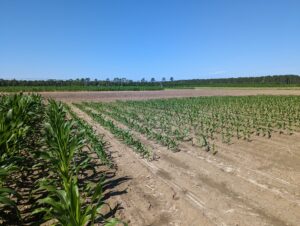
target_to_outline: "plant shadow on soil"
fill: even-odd
[[[37,207],[37,200],[47,196],[47,191],[40,191],[36,193],[31,192],[38,188],[37,181],[48,176],[49,168],[46,164],[40,164],[42,165],[33,170],[32,165],[25,168],[11,177],[6,186],[14,189],[21,195],[21,199],[16,200],[20,216],[18,219],[18,212],[15,208],[5,207],[0,209],[0,225],[14,226],[18,226],[22,225],[27,226],[34,226],[43,224],[48,225],[46,221],[42,218],[45,214],[41,213],[33,215],[31,214]],[[88,182],[97,183],[103,180],[103,194],[102,201],[106,203],[106,212],[94,222],[97,223],[103,223],[103,219],[107,219],[115,216],[117,212],[122,209],[120,203],[113,204],[115,206],[111,206],[107,203],[111,197],[123,195],[127,193],[127,188],[120,190],[119,186],[123,183],[131,179],[130,177],[118,177],[116,173],[118,169],[114,168],[110,168],[97,162],[92,157],[88,167],[80,173],[78,183],[79,187]]]

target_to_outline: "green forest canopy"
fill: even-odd
[[[8,80],[0,79],[0,87],[25,87],[32,86],[48,87],[52,86],[67,87],[65,86],[81,89],[80,87],[85,87],[90,86],[97,87],[118,87],[120,86],[131,87],[134,91],[136,86],[143,87],[152,87],[149,89],[156,89],[153,87],[162,88],[191,87],[220,86],[250,86],[248,87],[255,86],[300,86],[300,75],[274,75],[272,76],[250,77],[227,78],[205,79],[176,80],[172,77],[168,80],[163,77],[160,81],[156,81],[153,77],[149,82],[144,79],[140,81],[135,81],[129,80],[125,78],[115,78],[112,80],[107,79],[105,80],[92,80],[88,78],[75,79],[63,80],[14,80],[16,79]]]

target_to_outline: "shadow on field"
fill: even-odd
[[[47,221],[44,220],[44,213],[40,213],[33,215],[32,213],[38,206],[37,201],[47,196],[47,192],[43,190],[32,192],[38,188],[38,182],[40,179],[49,177],[50,168],[47,163],[41,164],[33,170],[32,168],[35,163],[36,165],[36,158],[33,158],[32,161],[25,161],[28,165],[21,170],[11,175],[11,179],[8,179],[5,186],[14,189],[19,193],[21,197],[15,200],[18,208],[6,207],[0,209],[0,225],[14,226],[18,226],[22,225],[27,226],[34,226],[43,224],[48,225],[55,223],[53,220]],[[90,161],[87,167],[79,172],[78,179],[78,185],[81,193],[84,192],[84,188],[86,184],[91,183],[95,184],[102,183],[103,192],[102,201],[105,203],[103,207],[104,211],[96,221],[95,223],[103,224],[103,219],[107,219],[116,215],[117,211],[122,209],[120,203],[111,204],[109,199],[115,196],[119,196],[127,193],[126,186],[120,187],[123,183],[129,181],[131,177],[118,177],[116,173],[118,169],[109,167],[100,163],[98,157],[90,157]],[[87,197],[87,201],[91,198]]]
[[[89,167],[80,173],[78,183],[82,185],[88,182],[95,183],[102,182],[103,195],[102,200],[105,204],[101,212],[102,216],[95,220],[95,223],[103,223],[103,219],[115,218],[116,212],[123,209],[120,203],[114,203],[110,202],[110,198],[117,196],[123,195],[127,193],[127,186],[119,186],[128,181],[132,179],[126,176],[122,177],[119,177],[116,172],[117,172],[117,167],[115,166],[111,168],[107,166],[100,163],[98,157],[92,155],[91,159],[89,163]]]
[[[1,225],[17,226],[22,225],[39,225],[44,222],[43,218],[43,214],[32,215],[32,213],[36,207],[37,200],[46,197],[47,195],[46,191],[39,191],[33,194],[33,192],[37,187],[37,183],[39,180],[48,176],[49,168],[46,164],[41,165],[33,169],[34,164],[36,164],[36,159],[32,156],[26,155],[26,161],[22,161],[22,169],[16,172],[11,174],[7,180],[5,186],[14,189],[21,196],[18,198],[13,199],[15,200],[17,206],[15,208],[11,207],[7,207],[1,208],[0,215],[0,219]]]

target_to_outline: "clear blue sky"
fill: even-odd
[[[65,0],[0,0],[0,78],[33,79],[41,79],[58,78],[65,79],[83,77],[102,79],[117,77],[125,77],[136,80],[144,77],[149,80],[152,76],[158,79],[172,76],[176,79],[221,77],[276,74],[300,74],[300,0],[294,0],[130,0],[91,0],[87,1]]]

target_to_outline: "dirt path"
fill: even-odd
[[[185,97],[208,96],[233,96],[256,95],[300,95],[300,89],[286,89],[266,88],[262,89],[248,88],[198,88],[196,89],[183,89],[173,90],[151,91],[104,91],[100,92],[94,91],[72,92],[41,92],[41,96],[42,95],[47,98],[55,98],[55,99],[67,102],[94,101],[103,101],[126,100],[134,100],[145,99],[164,98]]]
[[[285,171],[278,170],[278,166],[271,165],[274,158],[270,149],[266,149],[265,155],[254,156],[260,152],[261,144],[269,142],[259,141],[248,148],[243,142],[238,145],[245,149],[240,156],[238,149],[223,147],[224,151],[215,157],[187,143],[181,145],[182,151],[175,154],[138,133],[133,132],[143,143],[151,147],[160,158],[156,161],[150,162],[138,158],[125,146],[121,154],[120,148],[122,144],[115,144],[118,154],[116,158],[117,163],[124,172],[139,180],[137,184],[133,183],[128,194],[134,205],[144,205],[145,201],[135,194],[140,192],[144,194],[149,191],[146,186],[141,186],[146,180],[148,176],[138,173],[148,172],[151,178],[151,186],[156,186],[150,194],[154,195],[158,188],[160,192],[159,200],[163,203],[155,202],[156,208],[150,209],[140,208],[139,216],[143,219],[151,219],[149,213],[153,214],[152,221],[159,218],[159,212],[169,209],[169,217],[162,225],[279,225],[297,225],[300,220],[300,203],[299,186],[296,182],[299,177],[299,167],[293,165],[288,167],[290,160],[282,161]],[[106,134],[112,143],[118,142],[107,132],[97,125],[97,131]],[[94,124],[87,115],[76,109],[77,114]],[[130,219],[132,211],[127,208],[125,212]],[[136,225],[148,225],[135,219]],[[297,149],[289,149],[294,155]],[[127,128],[123,124],[117,123],[120,127]],[[294,176],[286,177],[294,171]],[[284,173],[277,176],[276,171]],[[185,214],[177,216],[176,212]],[[170,208],[174,204],[175,209]],[[124,203],[128,202],[125,197]],[[156,223],[151,225],[160,225]],[[299,159],[295,160],[300,163]]]

